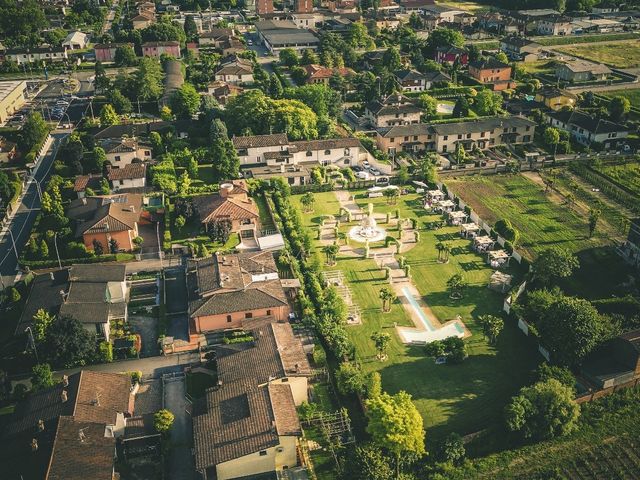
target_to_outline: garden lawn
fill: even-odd
[[[599,44],[591,44],[564,46],[556,48],[557,51],[584,58],[593,61],[610,65],[619,68],[634,68],[640,66],[640,40],[632,40],[628,41],[611,42]]]
[[[437,230],[424,230],[424,224],[440,219],[440,215],[429,215],[423,208],[418,195],[401,196],[396,205],[387,205],[385,198],[370,199],[376,213],[390,212],[393,219],[396,207],[404,218],[418,218],[421,237],[419,244],[404,254],[411,267],[414,281],[425,300],[443,322],[459,315],[474,335],[467,340],[469,358],[461,365],[435,365],[433,359],[425,356],[421,347],[409,347],[401,343],[395,331],[394,324],[413,327],[413,323],[399,302],[394,303],[390,312],[381,313],[380,288],[388,284],[374,260],[357,257],[339,257],[337,265],[326,269],[338,269],[343,272],[363,316],[363,325],[346,327],[351,339],[355,343],[358,358],[366,371],[380,371],[384,389],[392,393],[404,390],[410,393],[425,422],[428,439],[439,438],[453,431],[463,434],[475,432],[499,421],[505,404],[518,389],[529,381],[528,373],[538,363],[538,354],[512,323],[507,323],[496,347],[489,346],[483,337],[478,322],[478,316],[487,313],[500,314],[504,295],[487,290],[487,285],[491,272],[481,257],[470,250],[470,241],[459,237],[457,227],[447,227]],[[449,299],[446,282],[455,272],[462,272],[469,285],[462,300],[454,301]],[[371,335],[380,331],[387,331],[393,336],[388,351],[389,359],[384,362],[378,361]],[[441,241],[449,242],[453,246],[449,264],[438,264],[435,244]],[[363,192],[356,192],[356,201],[365,208],[369,200]],[[342,229],[347,230],[352,225],[343,225]]]
[[[315,199],[313,212],[305,212],[300,202],[301,195],[295,195],[291,197],[294,205],[298,208],[302,215],[303,221],[306,227],[314,229],[321,225],[323,215],[332,215],[337,216],[339,213],[340,205],[334,193],[332,191],[328,192],[313,193]]]
[[[518,66],[524,69],[527,73],[532,74],[536,74],[545,73],[550,74],[554,72],[556,62],[553,60],[544,59],[530,62],[519,62]]]

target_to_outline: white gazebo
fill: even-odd
[[[477,234],[477,232],[481,229],[478,225],[473,222],[469,223],[464,223],[460,225],[461,230],[460,231],[462,237],[469,238],[474,238]]]
[[[428,190],[426,193],[426,200],[429,202],[435,202],[439,201],[444,200],[445,196],[444,192],[438,189],[434,190]]]
[[[488,251],[488,261],[489,265],[493,268],[498,268],[504,265],[508,265],[510,259],[510,255],[504,250],[501,249],[499,250]]]
[[[483,236],[475,236],[473,246],[476,251],[482,253],[492,248],[495,242],[490,236],[485,235]]]
[[[503,293],[508,290],[511,286],[513,276],[499,271],[495,271],[492,275],[488,288],[493,289],[491,290],[499,291]]]
[[[450,200],[441,200],[443,201],[434,202],[434,206],[436,210],[442,213],[445,213],[452,212],[455,208],[456,207],[454,202]]]
[[[463,223],[464,223],[468,216],[464,211],[457,210],[459,211],[452,211],[448,212],[448,220],[451,225],[459,225]]]

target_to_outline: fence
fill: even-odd
[[[640,377],[638,377],[628,382],[599,390],[594,392],[587,393],[575,398],[575,402],[579,404],[593,401],[613,393],[619,390],[629,388],[634,388],[640,385]]]

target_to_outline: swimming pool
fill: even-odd
[[[411,292],[408,287],[403,287],[402,292],[417,315],[426,330],[433,332],[437,331],[439,328],[432,324],[431,321],[419,304]],[[459,321],[448,325],[444,328],[448,330],[453,327],[459,334],[464,334],[464,329]]]

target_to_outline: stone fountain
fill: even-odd
[[[349,232],[349,237],[354,240],[360,242],[375,242],[383,240],[386,238],[386,231],[378,226],[373,214],[373,204],[369,202],[367,216],[361,221],[360,225],[352,227]]]

